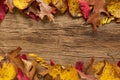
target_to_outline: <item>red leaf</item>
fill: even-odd
[[[20,54],[20,58],[25,59],[23,60],[28,60],[27,56],[25,55],[27,54]]]
[[[19,80],[30,80],[22,71],[19,67],[18,70],[17,79]]]
[[[80,6],[80,8],[82,12],[84,18],[87,19],[88,19],[90,12],[90,8],[88,3],[84,0],[78,0],[78,2]]]
[[[8,8],[4,3],[5,0],[0,0],[0,20],[3,20],[6,15],[6,14],[8,10]]]
[[[75,68],[79,71],[82,71],[84,66],[84,63],[80,61],[76,62]]]
[[[40,20],[39,19],[39,17],[34,14],[30,12],[28,16],[35,20],[36,21]]]
[[[120,60],[117,64],[120,68]]]
[[[52,60],[50,60],[50,64],[51,66],[55,65],[54,61]]]

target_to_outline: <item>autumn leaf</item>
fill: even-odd
[[[51,66],[55,65],[55,63],[51,58],[50,63]]]
[[[13,3],[16,8],[17,6],[17,8],[22,10],[28,7],[34,0],[13,0]]]
[[[24,11],[27,15],[30,15],[30,13],[34,14],[32,15],[33,19],[36,18],[37,15],[40,19],[43,19],[46,15],[48,17],[49,21],[53,21],[54,23],[54,15],[53,17],[52,12],[56,9],[54,8],[53,8],[47,4],[44,3],[43,0],[35,0],[37,1],[33,1],[31,5]],[[34,15],[36,16],[33,16]]]
[[[18,67],[23,71],[24,71],[24,67],[25,67],[23,62],[19,56],[20,53],[18,53],[22,50],[21,49],[19,46],[18,48],[14,50],[7,54],[8,59],[14,63],[16,67]]]
[[[80,80],[80,79],[77,72],[75,68],[70,65],[69,65],[65,68],[66,69],[62,71],[60,75],[60,79],[63,80]]]
[[[49,75],[53,77],[54,80],[58,75],[60,76],[60,80],[80,80],[77,72],[75,68],[70,65],[69,65],[65,68],[64,68],[60,65],[56,65],[49,67],[48,71],[49,69]],[[72,76],[71,77],[71,75],[72,75]]]
[[[80,71],[82,71],[84,66],[84,63],[81,61],[77,61],[79,62],[76,62],[75,68]]]
[[[109,18],[109,13],[107,12],[106,5],[106,1],[104,0],[98,1],[100,0],[88,0],[89,5],[92,5],[94,7],[93,10],[92,14],[90,16],[87,21],[87,23],[88,23],[92,24],[93,32],[96,32],[97,30],[97,28],[100,24],[101,16],[100,18],[101,14],[101,13],[105,13]]]
[[[62,13],[63,13],[67,10],[67,6],[65,1],[63,0],[51,0],[53,5],[58,9],[56,10],[58,10]]]
[[[9,62],[4,62],[2,65],[2,67],[0,67],[0,80],[13,80],[15,78],[16,74],[17,73],[13,64]]]
[[[95,75],[99,76],[98,79],[101,80],[120,80],[120,75],[119,77],[120,73],[120,68],[119,67],[115,65],[110,63],[111,62],[105,62],[101,61],[103,62],[99,62],[95,65],[94,65],[93,69],[95,70]],[[99,74],[98,73],[98,72],[102,72]],[[101,71],[101,70],[102,70],[103,71]]]
[[[0,0],[0,21],[3,20],[6,15],[7,11],[8,11],[8,7],[4,4],[5,0]]]
[[[44,59],[39,56],[35,54],[28,54],[29,57],[37,62],[42,66],[46,68],[48,68],[48,64],[46,63]]]
[[[28,60],[27,55],[25,54],[20,54],[19,56],[21,59]]]
[[[82,15],[81,10],[79,8],[78,0],[66,0],[67,2],[66,1],[68,8],[68,13],[73,17],[81,17]]]
[[[52,3],[52,0],[43,0],[44,3],[50,5],[48,4]]]
[[[95,32],[97,31],[97,27],[99,26],[100,22],[100,14],[98,13],[92,13],[92,15],[88,18],[87,23],[91,23],[92,25],[92,31]]]
[[[116,18],[120,18],[120,2],[118,1],[119,2],[114,2],[110,1],[112,2],[108,3],[107,8],[108,12],[113,16]]]
[[[100,20],[100,24],[105,25],[103,24],[107,24],[116,19],[113,17],[105,17],[107,16],[101,18],[103,19]]]
[[[13,5],[13,0],[5,0],[5,2],[4,2],[8,7],[10,12],[13,12],[14,4]]]
[[[49,21],[53,21],[54,23],[54,17],[51,13],[54,9],[48,5],[43,2],[43,0],[36,0],[39,4],[39,6],[41,11],[39,13],[38,11],[38,16],[42,19],[45,17],[43,16],[47,16],[49,20]]]
[[[82,10],[83,17],[87,20],[89,16],[90,12],[90,8],[88,3],[84,0],[78,0],[78,2],[80,6],[81,12]]]
[[[18,70],[17,79],[19,80],[30,80],[22,71],[19,67]]]

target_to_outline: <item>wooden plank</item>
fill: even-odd
[[[73,19],[67,15],[59,15],[55,17],[55,23],[51,23],[47,21],[41,21],[37,22],[33,20],[30,19],[24,15],[23,15],[18,11],[14,12],[16,13],[11,14],[9,13],[0,25],[0,48],[6,52],[10,51],[10,50],[14,49],[19,46],[23,48],[22,52],[29,53],[34,53],[38,54],[44,58],[48,61],[51,59],[55,60],[56,62],[64,65],[68,63],[72,64],[76,61],[80,60],[84,60],[86,63],[93,55],[96,59],[97,60],[101,60],[105,59],[113,61],[111,57],[110,58],[111,54],[115,59],[116,61],[119,60],[120,60],[120,24],[113,23],[102,26],[98,29],[98,33],[95,35],[92,34],[90,25],[85,25],[85,21],[81,18],[77,19]]]

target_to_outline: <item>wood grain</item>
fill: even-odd
[[[6,52],[8,52],[18,47],[19,46],[24,49],[21,51],[24,53],[34,53],[38,54],[44,58],[48,61],[51,59],[52,59],[56,62],[64,65],[69,64],[74,64],[76,60],[77,61],[80,60],[84,60],[84,62],[88,62],[91,57],[94,56],[96,60],[101,60],[106,59],[112,61],[114,60],[110,56],[114,57],[115,61],[116,61],[120,60],[120,24],[113,23],[102,26],[99,27],[98,32],[95,36],[91,31],[91,26],[89,25],[85,25],[85,21],[81,18],[77,19],[73,19],[67,15],[56,15],[55,18],[55,22],[53,23],[51,23],[45,20],[46,21],[39,21],[37,22],[20,13],[19,11],[14,12],[16,13],[10,14],[12,13],[7,14],[7,15],[0,25],[0,48]]]

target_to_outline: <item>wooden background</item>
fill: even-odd
[[[0,25],[0,48],[6,52],[8,52],[12,50],[17,48],[19,45],[22,49],[22,51],[20,52],[27,53],[34,53],[38,54],[44,58],[48,61],[51,59],[52,59],[57,63],[64,65],[69,64],[73,64],[77,61],[82,60],[84,60],[84,62],[88,62],[92,56],[94,56],[96,60],[101,60],[105,59],[113,61],[112,56],[116,62],[117,61],[120,60],[120,24],[113,23],[102,26],[98,29],[98,33],[95,35],[92,34],[90,25],[85,25],[85,23],[83,19],[81,18],[77,19],[73,19],[66,14],[64,15],[59,15],[55,16],[55,23],[51,23],[46,21],[41,21],[37,22],[29,18],[22,14],[18,11],[14,12],[16,13],[10,14],[12,13],[7,14],[7,15]]]

